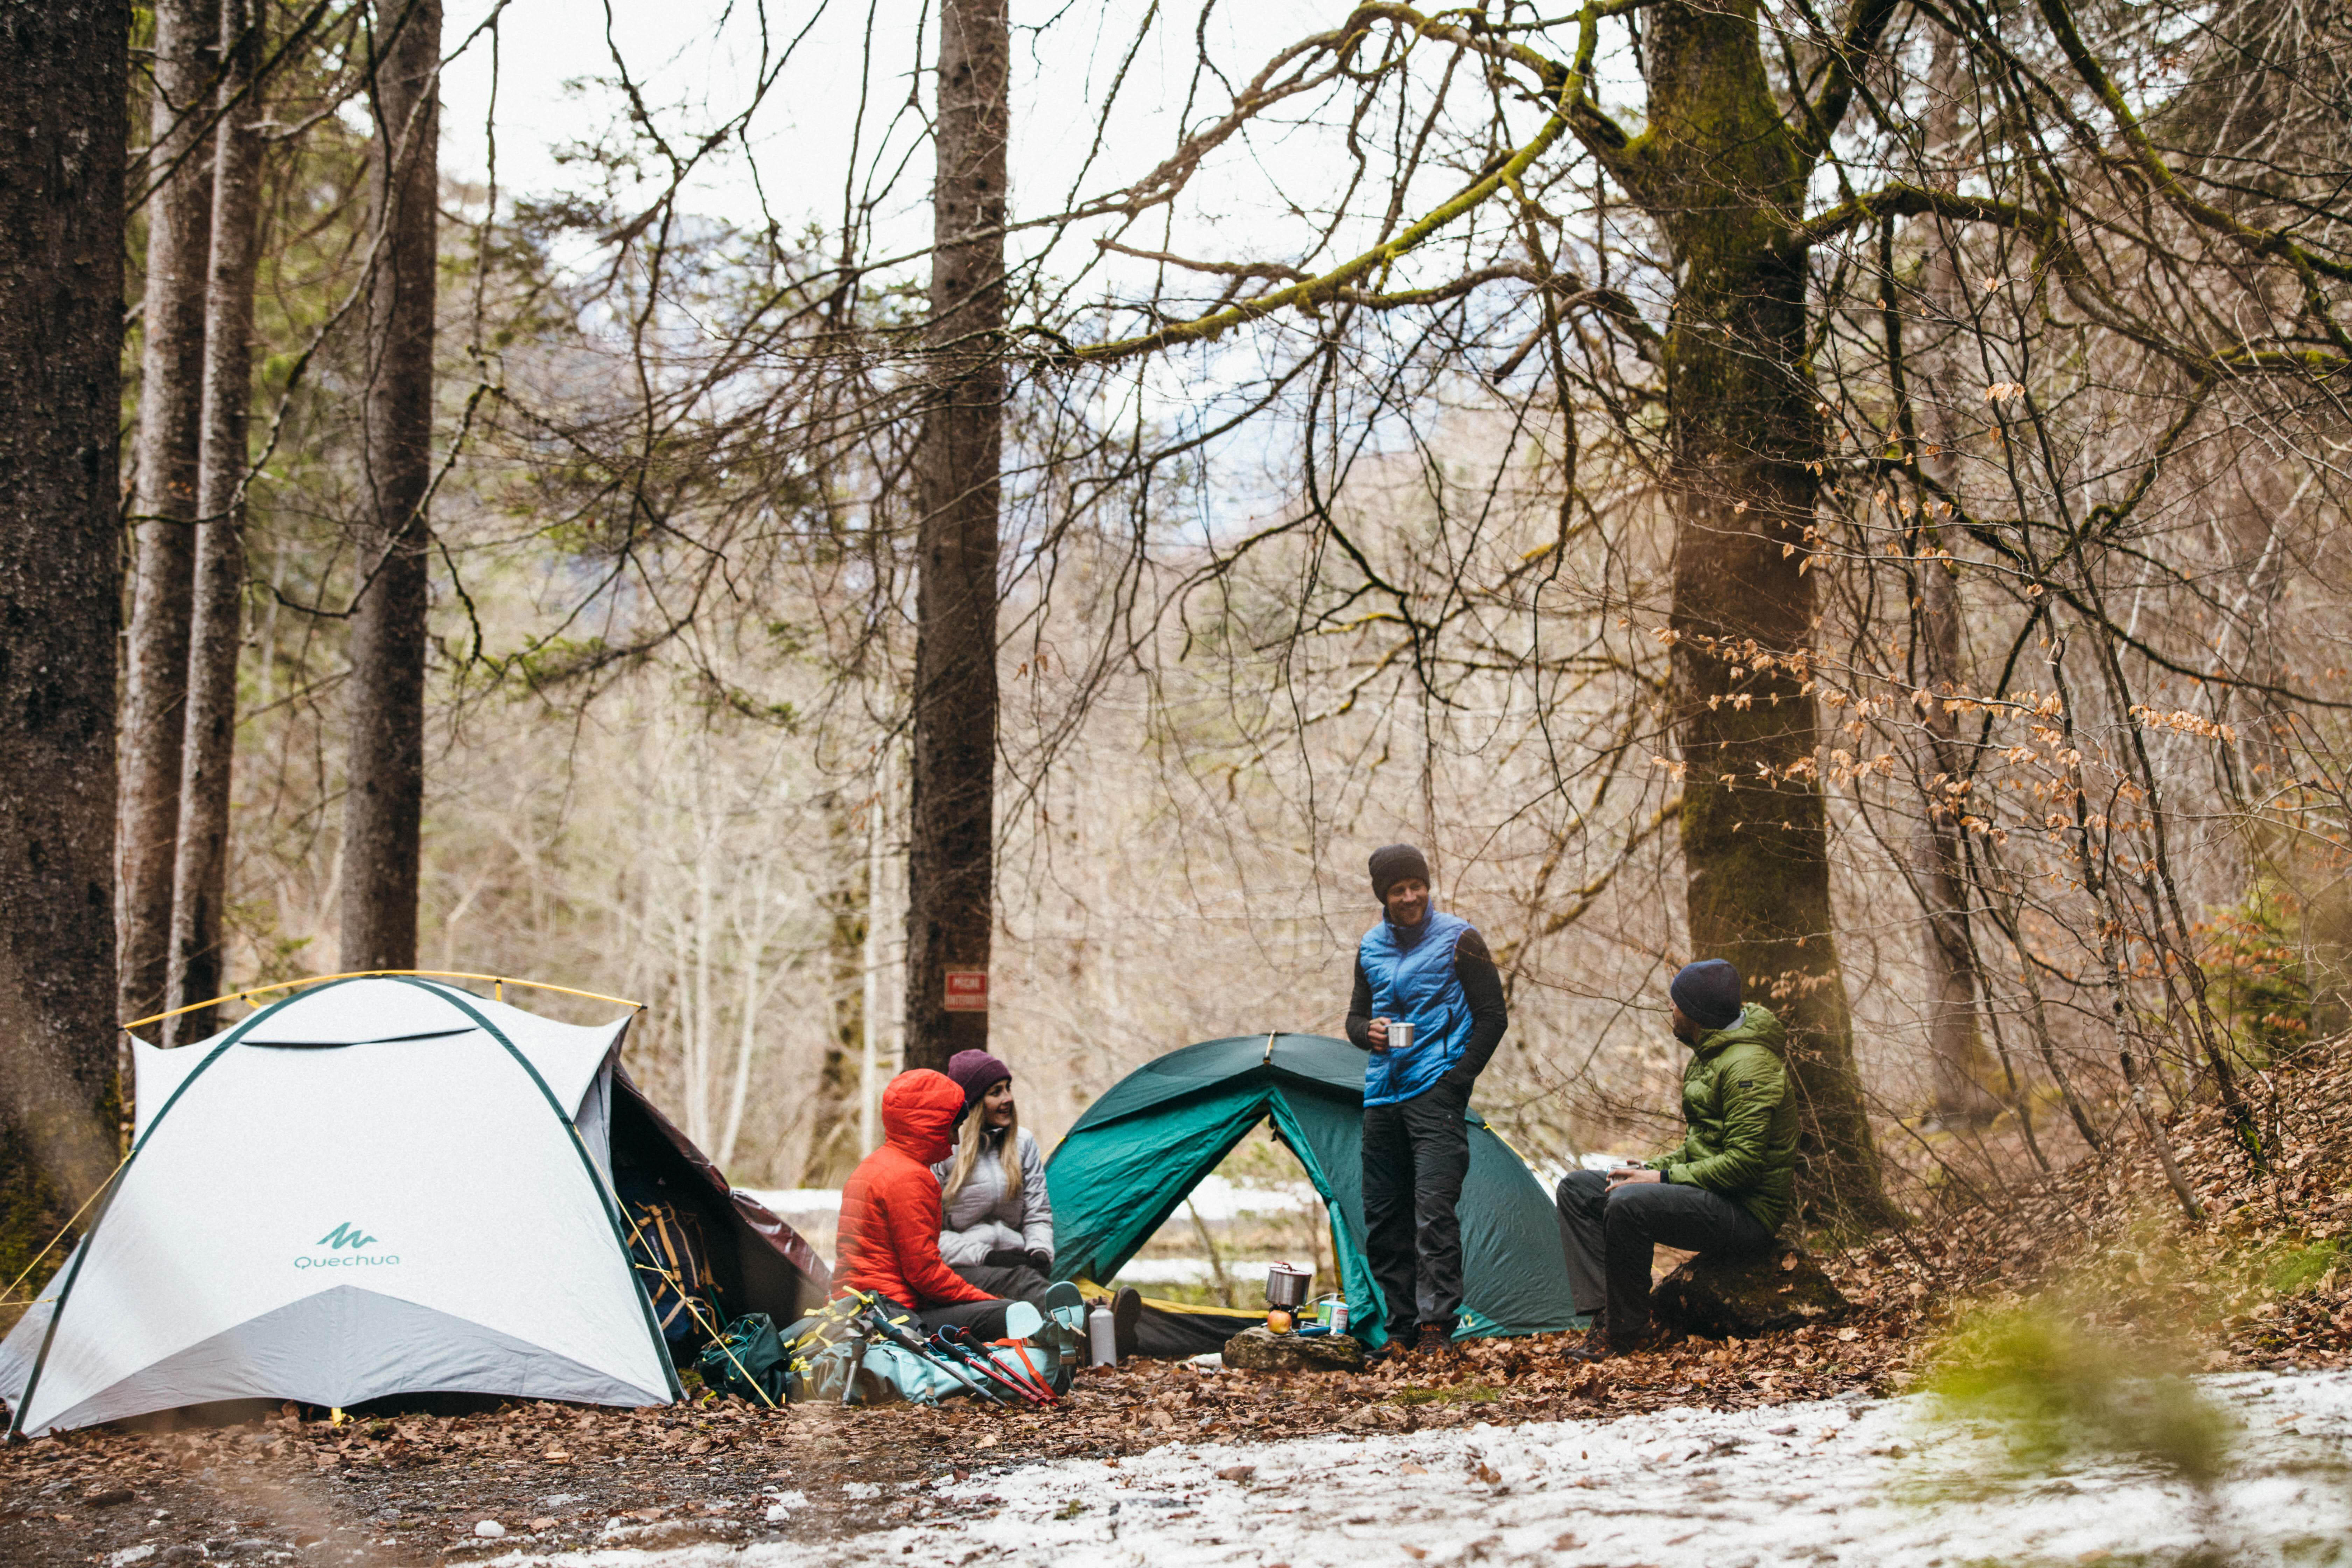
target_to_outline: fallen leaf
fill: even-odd
[[[1253,1465],[1244,1464],[1227,1467],[1216,1471],[1217,1479],[1237,1482],[1249,1480],[1255,1474],[1256,1468]]]
[[[1426,1468],[1413,1461],[1407,1460],[1399,1468],[1402,1474],[1425,1474],[1429,1473]]]
[[[557,1518],[551,1516],[542,1516],[530,1521],[527,1527],[535,1531],[552,1528],[560,1522]]]

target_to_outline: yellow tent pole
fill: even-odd
[[[497,999],[502,1000],[502,985],[509,984],[589,999],[641,1011],[646,1008],[646,1004],[547,983],[482,973],[408,969],[362,971],[314,976],[254,987],[186,1005],[120,1026],[125,1032],[164,1021],[184,1013],[258,995],[343,979],[400,975],[491,982]]]

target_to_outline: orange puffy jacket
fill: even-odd
[[[929,1166],[949,1157],[956,1119],[965,1105],[963,1091],[947,1076],[927,1068],[901,1073],[885,1088],[880,1106],[885,1142],[861,1163],[844,1186],[837,1236],[836,1295],[854,1289],[870,1291],[908,1308],[995,1300],[950,1271],[940,1258],[941,1189]]]

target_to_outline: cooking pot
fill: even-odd
[[[1282,1261],[1270,1267],[1266,1286],[1266,1300],[1269,1306],[1281,1309],[1295,1309],[1304,1304],[1308,1299],[1313,1275],[1311,1270],[1300,1270]]]

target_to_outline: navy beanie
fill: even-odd
[[[1741,978],[1734,964],[1719,959],[1696,961],[1681,968],[1669,984],[1670,998],[1686,1017],[1705,1029],[1724,1029],[1738,1022],[1742,1015]]]
[[[1431,878],[1427,862],[1419,849],[1408,844],[1392,844],[1375,849],[1369,858],[1370,876],[1376,900],[1384,903],[1387,891],[1396,882],[1409,879],[1428,882]]]

